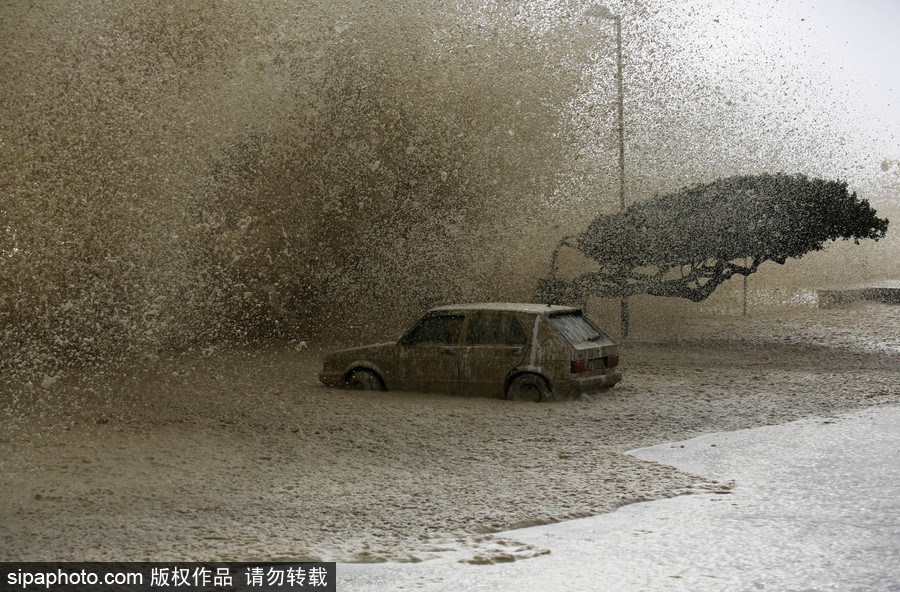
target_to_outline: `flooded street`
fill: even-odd
[[[418,561],[440,556],[444,549],[464,549],[473,563],[495,563],[541,555],[541,545],[504,546],[505,530],[611,512],[627,504],[690,493],[726,495],[733,487],[732,478],[684,470],[624,453],[629,450],[710,433],[894,405],[900,402],[900,308],[890,305],[863,304],[841,309],[798,308],[754,316],[683,316],[677,339],[661,323],[638,324],[623,350],[624,381],[608,392],[566,402],[539,404],[429,394],[349,392],[324,388],[315,380],[322,353],[290,342],[163,359],[132,375],[88,376],[34,388],[32,400],[4,394],[0,454],[5,478],[0,486],[0,554],[4,559],[87,560],[257,560]]]

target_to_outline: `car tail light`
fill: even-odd
[[[571,373],[578,373],[583,372],[587,369],[587,365],[585,361],[571,361]]]
[[[606,359],[606,367],[608,368],[612,368],[618,366],[619,362],[619,356],[617,355],[611,355],[613,356],[608,356]]]

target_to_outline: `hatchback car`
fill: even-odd
[[[430,310],[398,341],[337,351],[326,355],[319,378],[327,386],[369,390],[397,389],[479,395],[521,400],[542,401],[567,398],[577,394],[606,389],[620,381],[618,344],[585,318],[580,309],[554,305],[494,303],[443,306]]]

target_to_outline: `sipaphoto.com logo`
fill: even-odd
[[[54,571],[28,570],[20,568],[6,573],[6,584],[18,588],[25,590],[36,587],[48,589],[63,586],[122,586],[141,586],[144,582],[143,574],[136,572],[122,572],[112,571],[99,573],[85,569],[70,571],[58,568]]]
[[[332,562],[0,562],[0,592],[250,592],[334,592],[336,588],[336,564]]]

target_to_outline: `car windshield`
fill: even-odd
[[[610,338],[593,325],[582,314],[576,313],[554,315],[549,318],[556,327],[571,343],[576,345],[581,343],[596,342],[611,343]]]

